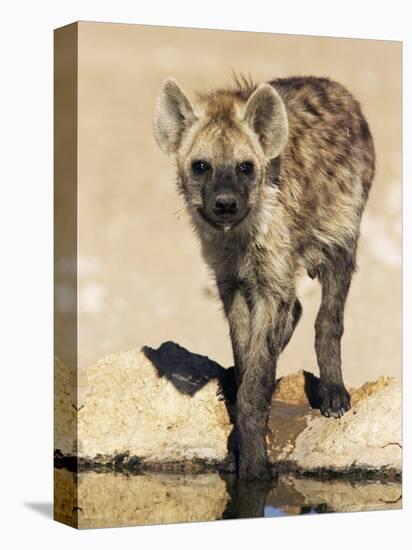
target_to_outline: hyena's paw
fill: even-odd
[[[246,462],[241,460],[239,467],[239,478],[243,480],[272,480],[278,478],[278,473],[275,467],[268,462],[258,463]]]
[[[319,391],[320,399],[320,410],[322,415],[328,417],[340,418],[349,410],[351,405],[350,400],[350,396],[343,384],[325,383],[321,382]]]

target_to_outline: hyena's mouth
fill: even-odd
[[[211,226],[219,231],[223,231],[227,232],[241,224],[246,218],[250,212],[250,208],[247,209],[245,213],[240,219],[234,220],[225,220],[219,221],[211,219],[205,212],[202,207],[198,207],[197,211],[202,219]]]

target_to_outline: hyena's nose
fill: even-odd
[[[217,215],[232,214],[236,214],[238,207],[236,197],[232,194],[224,193],[220,193],[222,194],[217,195],[215,200],[215,204],[213,208],[214,213]]]

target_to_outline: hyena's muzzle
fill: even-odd
[[[213,167],[209,165],[200,167],[193,163],[193,171],[201,169],[205,170],[202,186],[202,207],[199,208],[199,212],[205,221],[217,229],[227,230],[241,223],[248,215],[250,208],[248,203],[249,193],[249,181],[245,181],[245,174],[241,170],[244,172],[254,169],[252,163],[244,163],[244,165],[236,166],[222,165]]]

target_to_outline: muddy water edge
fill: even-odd
[[[201,474],[153,473],[126,474],[121,472],[102,472],[90,471],[76,474],[64,468],[54,470],[55,480],[55,501],[54,516],[56,520],[81,528],[90,528],[206,521],[241,518],[270,517],[331,512],[341,512],[400,509],[402,505],[402,486],[399,480],[353,479],[344,480],[332,479],[325,480],[287,475],[283,475],[275,482],[241,482],[232,474],[205,473]]]

